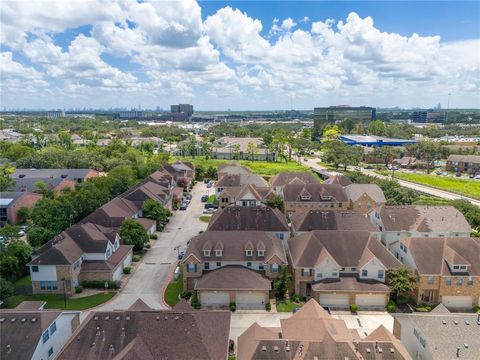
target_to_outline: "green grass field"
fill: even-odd
[[[396,172],[394,177],[404,180],[413,182],[456,193],[462,195],[478,199],[480,199],[480,181],[476,180],[462,179],[451,177],[445,177],[436,175]]]
[[[237,162],[251,169],[253,173],[265,176],[272,176],[280,172],[293,172],[310,171],[308,167],[297,163],[298,162],[291,161],[287,163],[278,161],[276,162],[254,161],[241,160]],[[228,160],[206,159],[202,157],[193,158],[189,157],[181,158],[183,157],[172,157],[173,161],[179,160],[183,160],[191,162],[196,166],[202,165],[205,168],[212,166],[216,167],[220,164],[233,162]]]
[[[277,302],[276,306],[277,312],[294,312],[292,311],[296,308],[299,308],[304,304],[300,302],[294,302],[290,300],[287,301]]]
[[[23,301],[46,301],[45,308],[50,309],[73,310],[82,310],[94,307],[104,303],[112,298],[117,293],[114,291],[110,291],[106,296],[103,292],[97,294],[80,298],[70,299],[67,298],[67,305],[65,308],[64,295],[31,295],[25,296],[21,295],[12,297],[8,299],[8,307],[12,308],[15,307]]]
[[[15,285],[31,285],[31,279],[30,275],[27,275],[19,279],[15,282]]]
[[[171,282],[170,282],[165,291],[164,298],[165,298],[165,302],[170,306],[175,306],[179,301],[179,296],[183,291],[183,270],[181,266],[180,268],[180,273],[178,279]]]
[[[201,215],[199,219],[204,222],[208,223],[210,221],[211,217],[212,216],[206,215]]]

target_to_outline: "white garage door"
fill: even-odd
[[[322,306],[335,307],[348,307],[349,305],[349,298],[348,294],[320,294],[319,301]]]
[[[386,303],[386,296],[382,295],[362,294],[358,294],[356,295],[356,299],[355,301],[358,306],[371,307],[385,307]]]
[[[115,271],[114,271],[113,275],[113,279],[114,281],[118,281],[122,279],[121,278],[123,272],[123,268],[120,264],[120,267],[119,265]]]
[[[448,308],[471,308],[473,303],[473,299],[472,296],[443,296],[442,299],[442,303]]]
[[[261,292],[256,291],[258,292],[237,292],[236,295],[236,304],[238,308],[256,308],[263,309],[265,305],[264,302],[264,294]]]
[[[222,292],[206,291],[200,293],[200,302],[202,306],[228,306],[230,301],[229,293],[227,292]]]

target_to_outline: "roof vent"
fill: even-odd
[[[14,317],[9,321],[12,323],[14,323],[16,320],[16,318]]]
[[[120,316],[116,316],[115,320],[119,321],[120,320]]]
[[[380,354],[383,353],[383,349],[380,347],[379,346],[378,351]]]
[[[464,346],[467,350],[468,348],[468,344],[466,343],[464,343]]]
[[[273,349],[275,352],[278,352],[279,350],[278,346],[274,346]]]
[[[290,346],[287,345],[285,348],[285,350],[286,352],[290,352]]]
[[[465,325],[469,325],[470,324],[468,320],[465,320]]]
[[[98,316],[94,316],[94,320],[98,320]]]
[[[31,319],[31,322],[34,323],[37,321],[37,317],[36,319],[35,317]]]
[[[130,320],[130,316],[126,316],[126,318],[125,318],[127,321]]]
[[[62,178],[64,179],[67,178],[68,175],[66,174],[62,174],[61,177]]]
[[[165,314],[164,320],[168,320],[168,316],[166,315]]]
[[[109,316],[105,316],[104,320],[107,321],[108,321],[110,317]]]
[[[366,349],[366,353],[369,354],[371,353],[371,350],[368,346]]]
[[[447,324],[446,320],[442,320],[442,324],[445,325]]]
[[[110,352],[114,352],[114,348],[113,344],[110,344],[109,349]]]
[[[457,325],[458,325],[458,321],[457,320],[453,320],[454,324]]]
[[[393,353],[391,354],[395,353],[395,349],[394,348],[390,348],[390,353]]]
[[[159,320],[161,318],[158,316],[156,316],[156,320]]]
[[[5,318],[3,317],[1,318],[0,319],[0,323],[3,323],[5,320]]]
[[[262,347],[262,351],[265,352],[267,351],[267,348],[264,344]]]
[[[27,322],[26,321],[26,318],[22,318],[21,321],[23,323]]]
[[[95,347],[96,345],[96,343],[94,342],[92,342],[91,347]]]

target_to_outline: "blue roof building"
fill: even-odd
[[[358,145],[370,147],[393,146],[404,146],[410,144],[416,143],[416,140],[400,139],[388,138],[370,135],[341,135],[340,140],[350,145]]]

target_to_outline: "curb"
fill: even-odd
[[[177,266],[178,266],[178,262],[172,264],[172,266],[165,280],[166,280],[164,284],[161,289],[161,299],[163,304],[166,308],[171,309],[172,307],[166,303],[165,299],[165,295],[166,289],[172,280],[174,275],[174,272]]]

